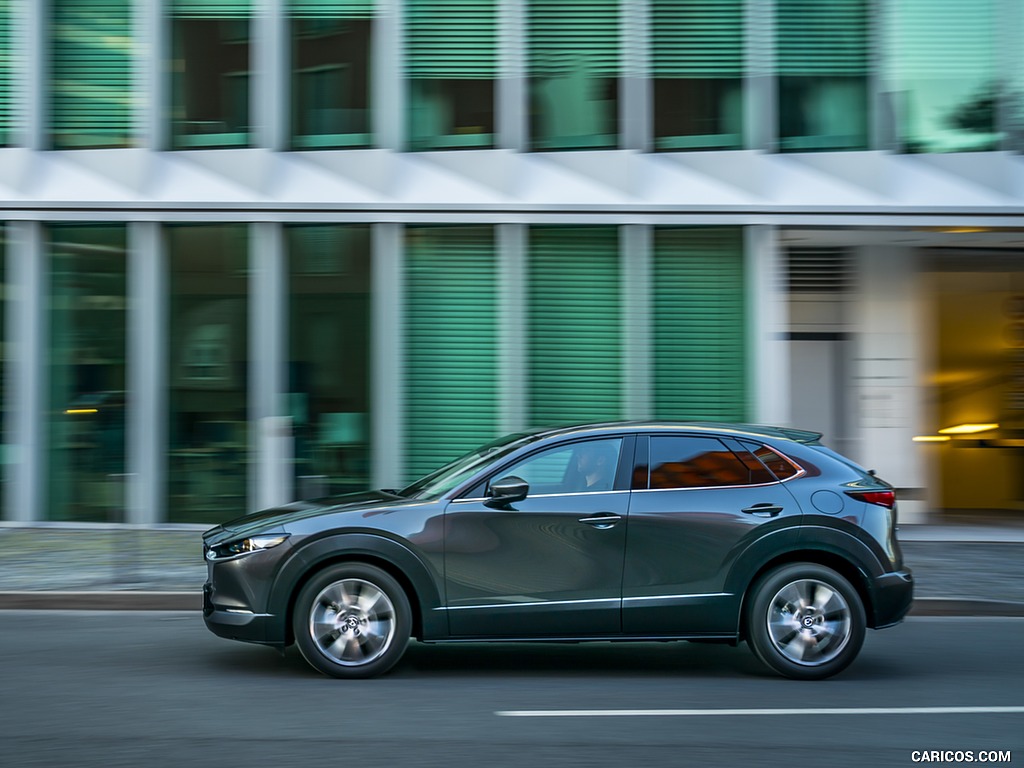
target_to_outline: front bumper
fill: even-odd
[[[913,598],[913,574],[908,568],[900,571],[884,574],[874,579],[872,585],[873,621],[870,625],[877,630],[899,623],[907,614],[912,604]]]
[[[272,614],[255,613],[246,609],[218,607],[212,601],[212,585],[208,582],[204,585],[203,596],[203,618],[208,629],[215,634],[224,638],[254,643],[280,646],[285,643],[278,630],[280,623],[279,618]]]

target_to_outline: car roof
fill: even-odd
[[[564,436],[578,436],[597,435],[615,432],[671,432],[675,431],[702,432],[713,434],[723,434],[735,437],[767,438],[784,440],[807,444],[817,443],[823,433],[786,427],[719,422],[658,420],[660,421],[629,421],[576,424],[530,430],[525,433],[545,438]]]

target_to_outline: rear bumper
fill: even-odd
[[[884,574],[874,579],[872,586],[873,596],[873,620],[870,627],[877,629],[884,628],[899,623],[907,615],[913,600],[913,574],[908,568],[897,572]]]

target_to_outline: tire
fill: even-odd
[[[747,612],[747,641],[756,657],[784,677],[805,680],[821,680],[839,673],[852,663],[862,647],[866,630],[865,610],[859,594],[845,578],[830,568],[810,563],[797,563],[780,567],[766,574],[752,589]]]
[[[375,677],[386,672],[402,657],[409,641],[411,630],[411,611],[408,597],[395,579],[378,567],[357,563],[347,563],[328,567],[314,576],[301,590],[296,601],[292,622],[296,643],[302,655],[309,664],[328,676],[351,679]]]

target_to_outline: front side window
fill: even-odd
[[[742,148],[744,53],[744,1],[738,0],[652,0],[652,74],[655,148],[659,150],[682,150]]]
[[[415,150],[493,147],[494,141],[494,86],[497,73],[497,9],[494,0],[411,0],[406,6],[408,53],[407,63],[410,92],[410,147]]]
[[[613,490],[622,444],[622,438],[590,440],[553,448],[537,453],[499,473],[491,480],[497,480],[509,476],[519,477],[529,484],[531,495],[595,492],[605,492]]]
[[[697,436],[655,436],[651,438],[650,455],[650,477],[649,488],[654,489],[677,489],[733,486],[750,484],[750,471],[738,457],[716,438]]]
[[[248,145],[250,140],[250,118],[249,111],[251,11],[250,0],[172,0],[172,106],[171,111],[173,146],[179,148],[233,147]]]
[[[292,124],[293,146],[302,149],[352,147],[366,147],[372,145],[370,117],[370,72],[373,14],[372,0],[293,0],[290,4],[292,67]]]
[[[618,143],[618,81],[621,67],[619,49],[620,29],[618,0],[528,0],[529,76],[532,148],[543,150],[615,148]]]
[[[869,8],[867,0],[831,0],[827,4],[814,0],[779,0],[777,7],[777,58],[779,67],[780,149],[796,151],[855,149],[867,149],[868,141]]]
[[[58,149],[113,147],[126,147],[130,142],[132,111],[132,3],[127,0],[55,0],[51,8],[50,37],[53,46],[50,90],[52,102],[51,134],[53,146]]]

